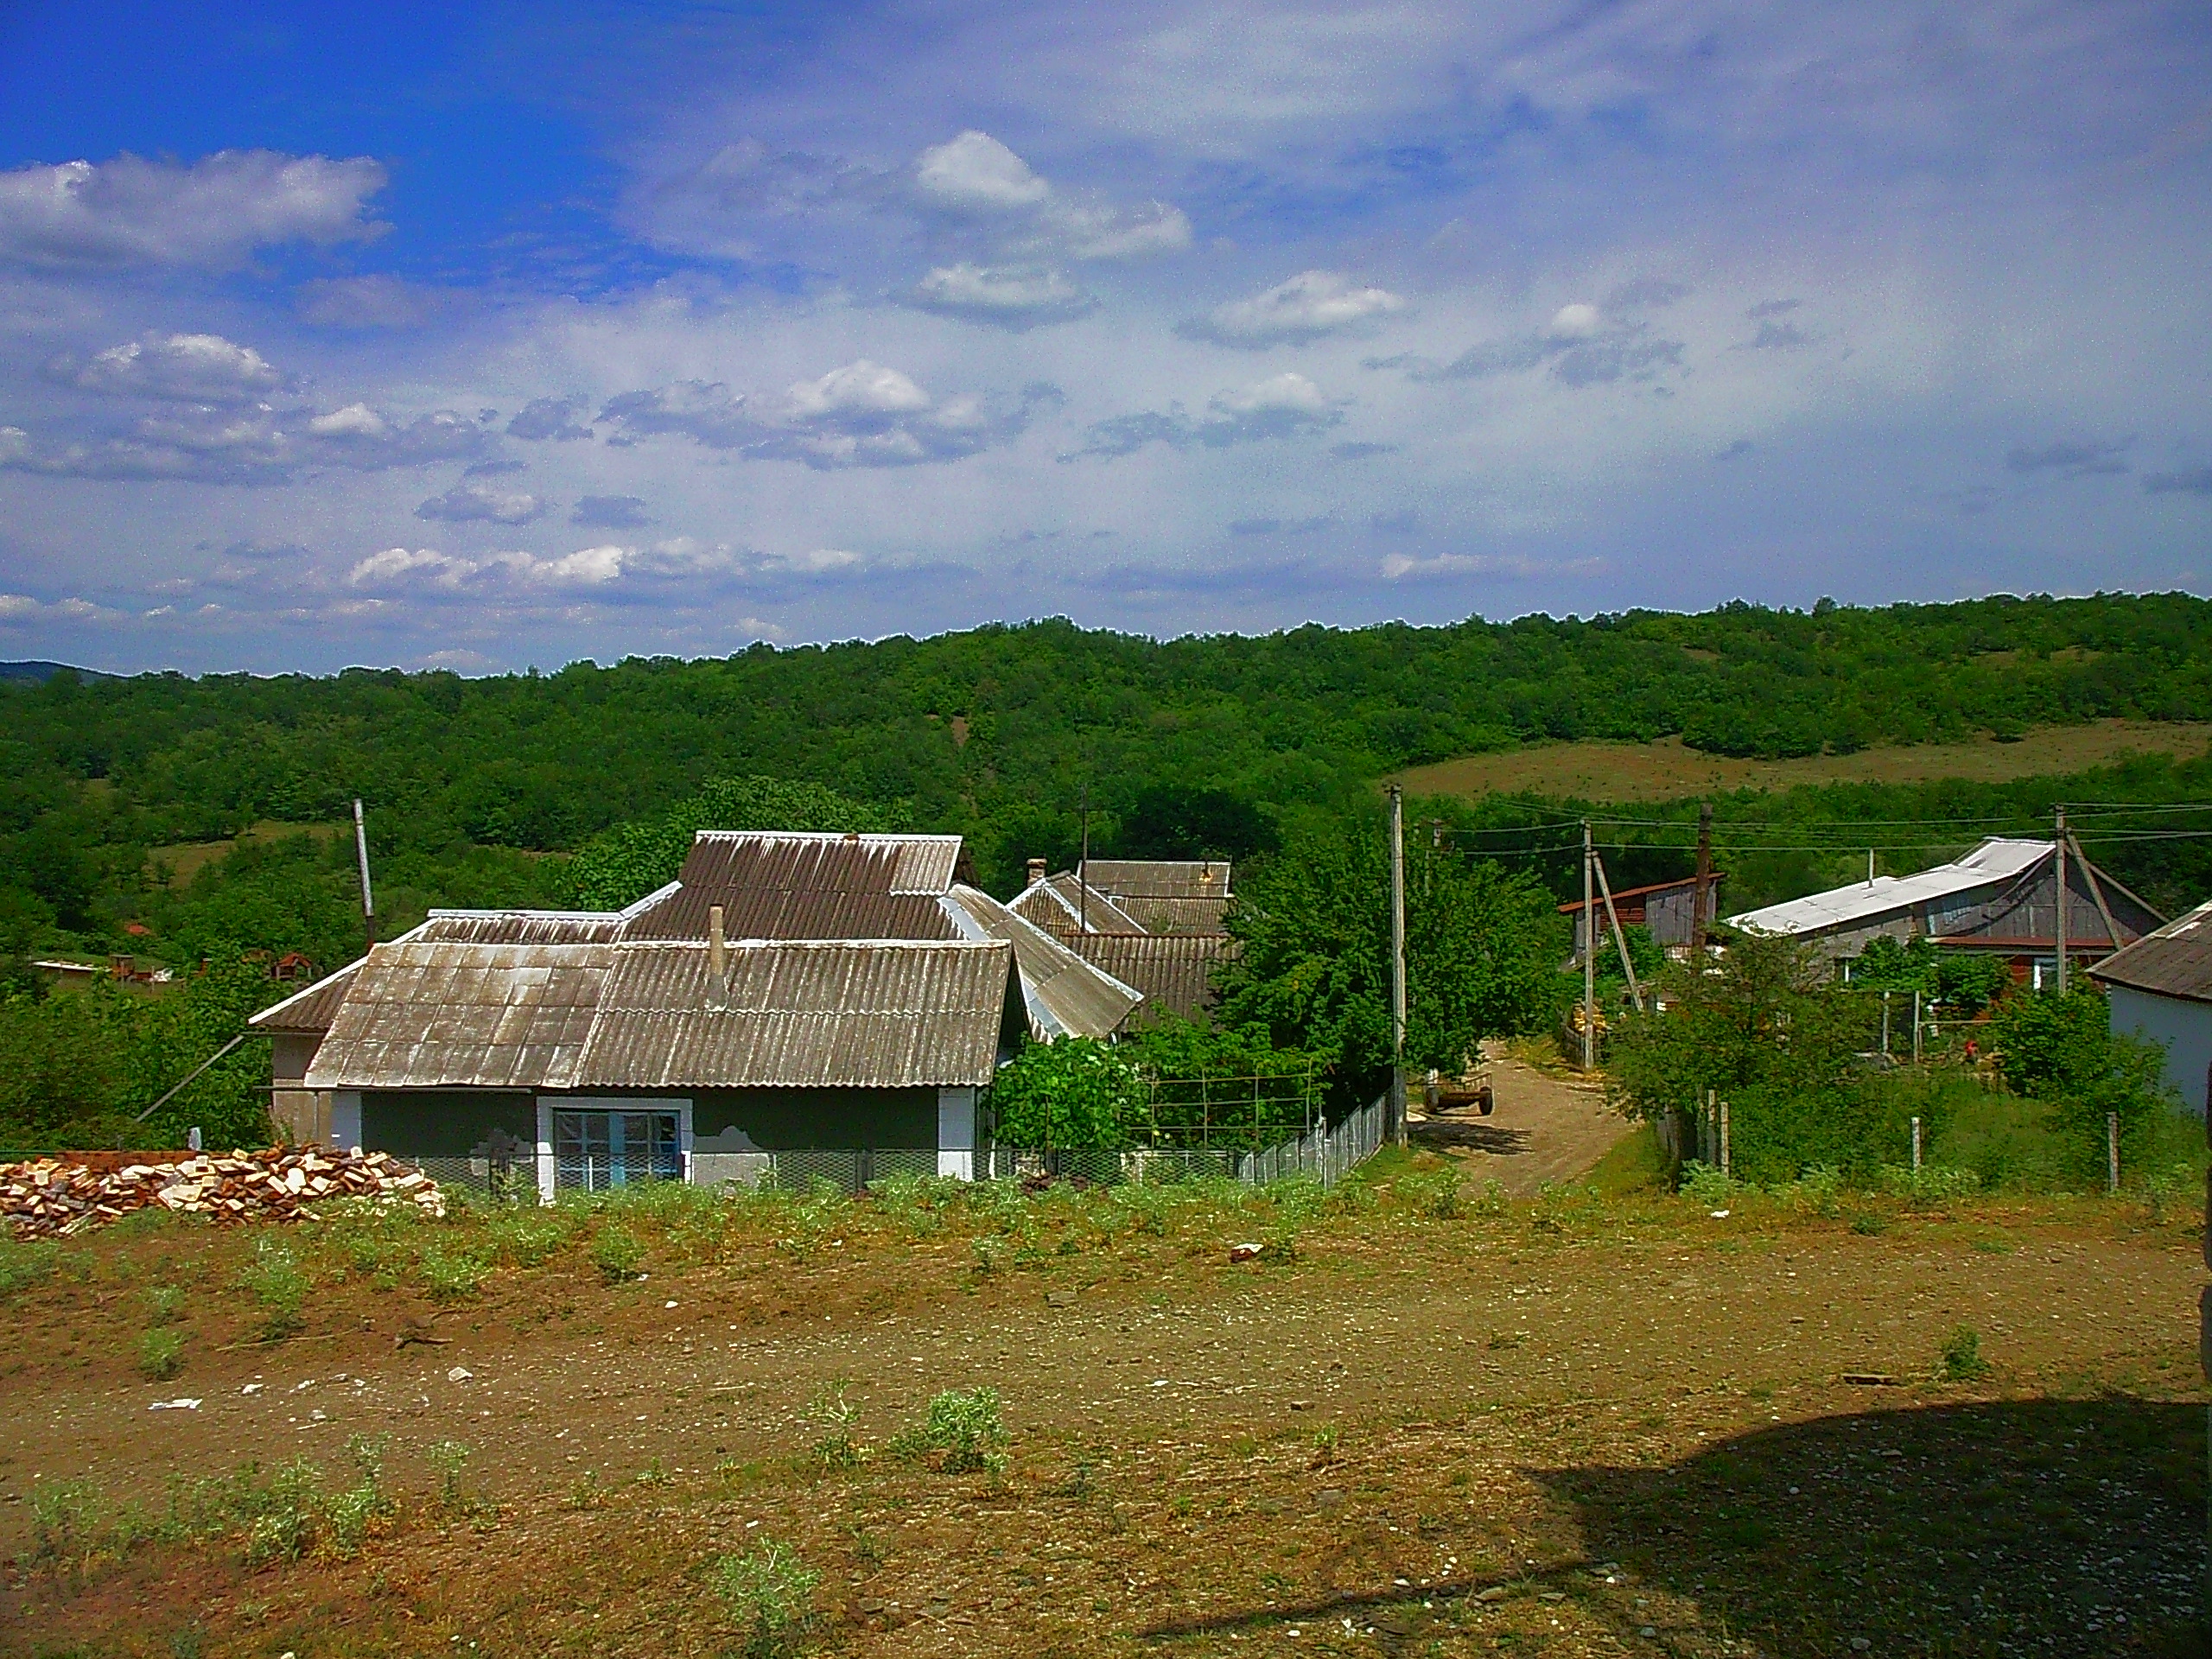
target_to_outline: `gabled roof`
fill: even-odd
[[[273,1033],[320,1036],[327,1031],[361,963],[357,961],[249,1017],[249,1026]]]
[[[1136,1025],[1163,1012],[1193,1019],[1206,1011],[1212,1002],[1211,975],[1216,964],[1234,958],[1241,950],[1241,942],[1227,934],[1157,935],[1130,933],[1095,933],[1071,938],[1070,944],[1083,958],[1143,995],[1145,1003],[1132,1019]]]
[[[1077,874],[1094,887],[1116,898],[1190,899],[1224,899],[1230,896],[1230,863],[1226,860],[1204,861],[1114,860],[1092,858],[1079,863]]]
[[[1071,873],[1059,873],[1030,885],[1007,906],[1015,913],[1056,935],[1066,936],[1087,930],[1142,933],[1148,930],[1095,887],[1086,893],[1079,879]]]
[[[962,844],[959,836],[852,835],[776,831],[701,831],[694,841],[674,887],[639,913],[624,932],[628,939],[704,939],[711,906],[723,907],[726,938],[907,938],[949,940],[958,937],[937,901],[950,887]]]
[[[1611,896],[1617,908],[1632,899],[1695,887],[1698,878],[1693,875],[1675,880],[1612,889]],[[1578,914],[1583,908],[1582,901],[1579,899],[1557,906],[1559,914]],[[1726,872],[1713,869],[1706,878],[1709,888],[1716,888],[1726,879]],[[1601,911],[1605,901],[1601,894],[1593,902]],[[1714,902],[1709,890],[1707,901],[1708,907]]]
[[[1014,949],[1032,1034],[1046,1042],[1065,1034],[1103,1039],[1118,1029],[1143,1000],[1141,994],[980,890],[956,883],[944,900],[947,912],[967,938],[1005,939]]]
[[[2206,903],[2162,926],[2090,968],[2089,974],[2101,982],[2147,993],[2212,1004],[2212,903]]]
[[[1992,837],[1959,859],[1909,876],[1882,876],[1726,918],[1726,925],[1752,931],[1790,935],[1817,933],[1869,924],[1895,912],[2013,880],[2053,855],[2052,842]]]

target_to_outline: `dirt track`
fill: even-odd
[[[1599,1087],[1550,1076],[1510,1057],[1497,1056],[1490,1060],[1495,1108],[1491,1116],[1478,1116],[1471,1107],[1428,1118],[1419,1115],[1417,1090],[1408,1135],[1419,1146],[1454,1158],[1476,1181],[1496,1179],[1511,1194],[1532,1196],[1547,1182],[1570,1180],[1587,1173],[1634,1126],[1607,1109]]]

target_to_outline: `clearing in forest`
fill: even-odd
[[[1456,759],[1406,770],[1395,778],[1411,794],[1474,796],[1499,791],[1602,802],[1660,801],[1749,789],[1778,791],[1803,785],[1840,783],[1902,784],[1953,779],[1985,783],[2075,772],[2146,753],[2193,760],[2212,751],[2212,723],[2105,720],[2082,725],[2034,728],[2016,742],[1985,737],[1965,742],[1874,747],[1852,753],[1764,760],[1711,755],[1687,748],[1677,736],[1644,744],[1603,741],[1545,744]]]

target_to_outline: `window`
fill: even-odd
[[[683,1175],[677,1115],[672,1111],[556,1109],[551,1113],[556,1186],[596,1192],[654,1179],[680,1180]]]

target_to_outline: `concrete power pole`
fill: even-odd
[[[1404,1058],[1407,1018],[1407,981],[1402,790],[1395,784],[1389,789],[1390,818],[1390,894],[1392,970],[1392,1069],[1389,1109],[1397,1146],[1408,1145],[1407,1104]]]
[[[352,804],[357,847],[357,855],[366,946],[372,950],[376,941],[372,893],[368,854],[366,847],[363,802],[356,797]]]
[[[1582,944],[1583,991],[1582,1070],[1586,1072],[1594,1070],[1596,1052],[1595,941],[1596,917],[1593,897],[1594,853],[1591,825],[1586,819],[1582,823],[1583,854]]]
[[[2056,809],[2055,849],[2056,880],[2056,990],[2063,997],[2069,988],[2068,949],[2068,879],[2066,810],[2061,806]]]
[[[1690,938],[1690,963],[1692,973],[1701,974],[1704,970],[1708,921],[1710,918],[1712,860],[1711,855],[1712,808],[1709,802],[1700,802],[1693,925]]]

